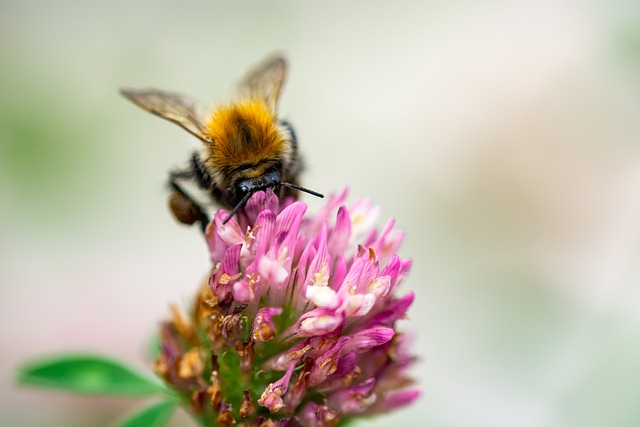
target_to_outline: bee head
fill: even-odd
[[[278,195],[281,185],[281,175],[277,170],[273,170],[256,177],[240,179],[230,186],[228,188],[226,194],[228,201],[235,206],[224,223],[228,222],[239,209],[243,207],[252,194],[258,191],[263,191],[270,188]]]
[[[278,171],[273,170],[257,177],[241,179],[227,189],[227,194],[228,200],[235,205],[244,199],[248,195],[271,188],[275,191],[277,191],[281,184],[281,177]]]
[[[226,224],[238,210],[242,208],[251,196],[258,191],[263,191],[270,188],[278,195],[282,186],[284,186],[308,193],[317,197],[323,198],[323,195],[312,190],[290,183],[281,181],[281,175],[279,171],[275,170],[271,170],[263,175],[251,178],[247,178],[241,179],[227,189],[227,198],[231,203],[235,205],[227,218],[223,223]]]

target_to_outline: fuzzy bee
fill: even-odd
[[[219,106],[204,114],[198,103],[185,95],[152,89],[144,90],[121,89],[121,94],[140,107],[181,127],[199,139],[202,144],[199,150],[192,155],[186,168],[172,171],[169,175],[169,184],[171,191],[169,202],[170,209],[178,221],[189,225],[199,222],[203,230],[210,220],[202,204],[184,186],[192,183],[210,199],[231,210],[225,222],[229,221],[238,210],[242,209],[251,195],[258,191],[272,189],[282,198],[289,196],[297,196],[298,190],[320,197],[324,195],[297,185],[302,166],[295,135],[291,125],[278,117],[277,104],[286,73],[286,61],[280,57],[273,57],[247,74],[238,87],[233,101]]]

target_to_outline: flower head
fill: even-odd
[[[272,191],[253,194],[242,213],[225,224],[228,213],[220,209],[206,229],[206,238],[214,267],[204,284],[188,317],[174,309],[172,319],[164,324],[161,331],[162,352],[156,362],[156,371],[174,388],[188,398],[192,413],[211,425],[231,426],[237,423],[246,426],[335,426],[341,419],[387,411],[411,403],[419,395],[406,371],[414,359],[407,350],[407,339],[395,329],[397,321],[404,318],[414,298],[413,292],[398,297],[397,292],[408,273],[412,261],[402,259],[395,254],[403,238],[403,233],[393,229],[393,220],[389,220],[380,233],[373,227],[379,210],[366,200],[357,200],[350,210],[343,206],[347,190],[334,197],[316,215],[304,217],[308,206],[301,202],[286,201],[281,204]]]

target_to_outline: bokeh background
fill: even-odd
[[[210,266],[199,231],[178,226],[167,212],[164,185],[167,169],[183,162],[195,143],[180,129],[139,110],[116,94],[119,86],[167,88],[193,94],[208,102],[226,99],[234,82],[251,66],[275,50],[289,57],[291,71],[280,105],[285,116],[295,124],[308,164],[305,185],[327,193],[349,185],[352,195],[374,198],[408,235],[401,254],[415,259],[407,287],[418,295],[405,329],[414,334],[421,361],[414,370],[425,396],[409,409],[364,425],[459,427],[591,427],[640,425],[640,4],[636,1],[306,1],[60,1],[0,0],[0,424],[3,426],[102,426],[143,405],[142,401],[82,397],[17,387],[13,381],[16,366],[29,358],[64,350],[88,350],[106,353],[147,371],[149,339],[171,302],[186,301]],[[176,414],[174,425],[192,425],[184,415]]]

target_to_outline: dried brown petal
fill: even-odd
[[[168,374],[169,370],[167,359],[166,355],[162,354],[160,354],[155,361],[153,367],[154,371],[160,376],[164,378]]]
[[[290,389],[285,398],[286,406],[291,410],[298,406],[302,400],[307,390],[307,380],[310,373],[311,366],[306,365],[300,373],[297,379],[293,385]]]
[[[210,402],[213,409],[217,411],[219,407],[222,400],[222,391],[221,382],[217,371],[213,371],[211,377],[211,385],[208,389],[208,393],[210,396]]]
[[[270,340],[275,337],[276,331],[271,322],[265,322],[261,316],[257,316],[254,325],[254,327],[251,333],[251,340],[258,342],[265,342]]]
[[[260,424],[259,427],[276,427],[276,424],[271,418],[267,419]]]
[[[212,350],[211,353],[211,369],[212,373],[214,372],[217,374],[220,368],[218,361],[218,357]]]
[[[172,304],[170,307],[171,315],[172,319],[172,323],[175,329],[186,341],[191,343],[195,345],[199,343],[199,339],[192,326],[182,314],[176,305]]]
[[[201,355],[201,351],[199,347],[194,347],[187,352],[181,357],[179,358],[178,367],[178,375],[180,378],[187,379],[201,377],[204,371],[204,366]]]
[[[224,406],[228,406],[217,416],[216,421],[217,425],[225,427],[233,427],[236,422],[232,412],[231,406],[226,405]]]
[[[331,409],[327,406],[318,406],[315,412],[316,419],[321,423],[320,425],[324,427],[332,427],[338,424],[339,419],[338,414]]]
[[[251,389],[246,389],[243,393],[243,398],[239,413],[242,418],[249,418],[255,413],[256,407],[251,396]]]
[[[236,344],[235,349],[241,360],[240,365],[242,372],[246,374],[250,373],[254,363],[254,347],[255,343],[253,341],[249,341],[245,344],[238,342]]]
[[[225,313],[229,313],[229,310],[235,301],[232,294],[231,293],[227,293],[223,299],[219,300],[218,305],[221,311]]]
[[[239,314],[241,313],[247,308],[248,304],[241,304],[234,307],[232,314]]]
[[[214,312],[219,311],[217,305],[218,298],[213,295],[211,289],[208,284],[208,279],[203,282],[203,283],[198,294],[197,294],[194,306],[193,318],[196,324],[199,328],[203,328]]]
[[[222,336],[226,342],[230,345],[234,345],[241,337],[242,329],[242,314],[233,314],[224,317],[221,324],[222,328]]]
[[[204,412],[207,393],[207,389],[200,388],[193,391],[190,398],[190,403],[192,411],[199,414]]]
[[[241,277],[242,277],[242,273],[238,273],[232,276],[229,275],[225,273],[223,273],[218,280],[217,283],[221,285],[225,285],[229,284],[232,280],[236,280]]]

